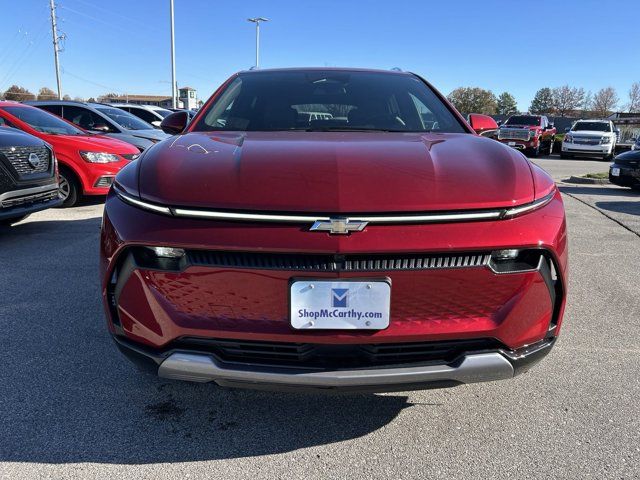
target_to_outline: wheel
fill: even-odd
[[[78,201],[80,196],[78,183],[75,177],[66,169],[60,169],[59,176],[59,194],[63,201],[62,206],[64,208],[73,207]]]
[[[8,227],[25,219],[30,215],[28,214],[17,217],[6,219],[0,220],[0,226],[4,227]]]

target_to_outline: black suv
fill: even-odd
[[[23,219],[31,213],[60,205],[62,201],[59,197],[56,160],[52,150],[47,144],[38,138],[9,127],[0,126],[0,226],[8,226]]]

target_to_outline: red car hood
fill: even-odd
[[[141,197],[149,201],[170,205],[227,209],[327,213],[396,212],[473,209],[510,206],[530,202],[534,197],[533,179],[528,161],[519,153],[493,140],[468,134],[439,134],[343,132],[288,132],[194,133],[175,137],[149,150],[141,159],[139,183]]]
[[[109,153],[122,154],[139,153],[139,150],[131,144],[115,139],[98,135],[49,135],[42,134],[41,137],[55,148],[59,145],[67,147],[73,146],[79,150],[93,151],[97,151]]]

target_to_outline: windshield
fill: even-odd
[[[1,108],[5,111],[26,123],[36,131],[48,134],[69,135],[86,135],[87,133],[75,127],[54,115],[45,111],[35,107],[17,106],[7,106]]]
[[[130,113],[120,109],[112,107],[105,107],[101,106],[99,107],[95,107],[98,111],[108,116],[112,120],[122,127],[128,130],[146,130],[153,129],[153,126],[135,116]]]
[[[540,117],[536,116],[530,116],[520,115],[518,116],[513,116],[508,119],[505,123],[505,125],[515,125],[536,126],[540,125]]]
[[[292,130],[315,131],[353,131],[446,132],[463,133],[467,131],[448,108],[427,85],[415,76],[389,73],[309,70],[305,71],[255,72],[240,75],[232,81],[201,117],[193,131],[229,130],[236,131],[281,131]]]
[[[154,109],[153,111],[159,115],[164,118],[173,113],[172,111],[163,109]]]
[[[587,131],[606,132],[610,132],[611,130],[609,123],[603,122],[576,122],[571,131]]]

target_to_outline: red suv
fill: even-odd
[[[439,92],[418,76],[409,73],[344,69],[253,70],[236,74],[219,89],[188,125],[185,112],[173,113],[162,122],[164,130],[178,135],[149,149],[119,173],[105,205],[101,239],[102,288],[109,329],[122,352],[144,368],[165,378],[247,387],[365,390],[381,391],[440,387],[510,378],[546,355],[558,336],[565,303],[567,246],[563,201],[552,179],[517,151],[473,132],[475,116],[468,125]]]
[[[138,156],[139,150],[128,143],[98,135],[91,134],[56,116],[38,108],[10,101],[0,101],[0,124],[17,128],[40,138],[52,146],[59,165],[60,194],[63,199],[63,206],[68,207],[75,205],[81,195],[105,195],[119,170]]]

